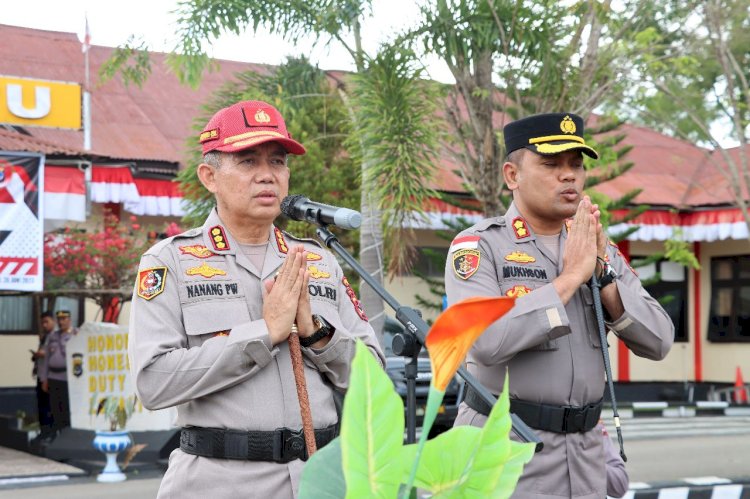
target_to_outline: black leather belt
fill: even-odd
[[[600,418],[603,402],[602,400],[582,407],[566,406],[559,406],[529,402],[517,399],[510,399],[510,412],[515,414],[523,420],[529,427],[537,429],[559,433],[572,433],[589,431],[596,426]],[[491,408],[471,387],[467,386],[464,402],[471,408],[483,415],[488,416]]]
[[[180,442],[180,448],[183,452],[204,457],[223,459],[230,459],[260,461],[273,461],[279,463],[286,463],[298,459],[306,461],[308,457],[307,451],[302,430],[292,430],[288,428],[281,428],[271,431],[243,431],[196,427],[186,427],[181,429]],[[337,424],[323,429],[315,429],[316,446],[320,448],[327,444],[338,435],[339,429]]]
[[[66,367],[53,367],[49,366],[48,369],[51,372],[59,373],[64,372],[66,371]]]

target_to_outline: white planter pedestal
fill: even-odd
[[[126,476],[120,468],[117,462],[117,457],[118,453],[128,448],[132,442],[129,432],[125,431],[97,431],[93,443],[94,448],[105,454],[107,459],[105,467],[97,477],[97,481],[102,482],[117,482],[126,480]]]

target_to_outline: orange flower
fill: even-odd
[[[476,339],[494,322],[504,315],[514,306],[515,298],[505,297],[473,297],[461,301],[449,307],[436,319],[427,336],[425,343],[431,359],[433,379],[433,384],[439,391],[444,391]]]

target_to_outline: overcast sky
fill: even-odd
[[[101,0],[26,0],[6,5],[0,11],[0,23],[41,29],[76,33],[83,40],[87,15],[92,44],[114,47],[125,43],[131,35],[136,35],[149,44],[153,51],[170,51],[175,45],[173,36],[177,16],[171,13],[177,6],[177,0],[134,0],[118,3]],[[279,64],[289,55],[306,55],[323,69],[353,70],[354,66],[348,53],[335,43],[326,48],[323,43],[311,50],[311,40],[301,43],[302,51],[278,37],[263,33],[248,33],[242,36],[223,36],[214,44],[210,55],[217,58],[256,63]],[[420,14],[416,0],[373,0],[373,16],[365,21],[363,32],[363,43],[368,53],[373,53],[379,44],[403,28],[414,25]],[[446,66],[436,59],[431,59],[428,68],[430,77],[439,81],[452,82],[452,78]]]

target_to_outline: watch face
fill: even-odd
[[[320,316],[316,315],[313,315],[312,318],[315,330],[316,331],[321,329],[324,325],[323,321],[321,320]]]

